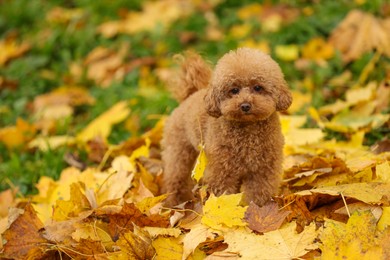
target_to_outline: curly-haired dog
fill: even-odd
[[[277,63],[268,55],[256,50],[248,48],[240,48],[224,55],[218,62],[213,73],[206,62],[195,54],[190,54],[182,62],[182,74],[177,87],[173,90],[181,104],[173,112],[166,122],[162,144],[163,149],[162,156],[164,164],[163,192],[173,193],[168,199],[167,204],[172,205],[192,198],[192,189],[194,184],[190,177],[193,166],[198,154],[198,146],[203,140],[208,161],[204,175],[203,180],[215,195],[238,193],[242,189],[247,202],[252,201],[259,205],[266,203],[277,191],[282,171],[282,152],[284,141],[277,111],[286,110],[291,104],[292,98],[282,72]]]

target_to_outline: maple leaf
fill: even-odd
[[[296,231],[296,224],[294,223],[289,223],[277,230],[265,233],[264,235],[257,235],[248,232],[242,228],[227,231],[223,234],[225,243],[228,243],[228,248],[223,252],[237,252],[243,259],[295,259],[305,255],[311,250],[317,249],[318,245],[314,242],[318,235],[315,224],[313,223],[308,226],[299,234]]]
[[[167,237],[169,238],[163,237],[159,237],[151,242],[156,252],[155,259],[178,260],[184,259],[182,257],[183,251],[183,247],[178,239]]]
[[[31,204],[27,204],[22,214],[18,216],[14,222],[10,226],[3,234],[3,238],[7,241],[2,252],[2,256],[8,258],[24,259],[31,258],[40,258],[45,255],[46,251],[50,249],[50,245],[48,240],[42,237],[39,232],[43,227],[42,223],[37,216],[36,213]]]
[[[285,219],[291,212],[285,211],[279,211],[277,203],[269,203],[262,207],[257,206],[255,203],[251,202],[245,214],[245,219],[248,223],[249,228],[260,233],[263,233],[275,230],[281,226]]]
[[[238,206],[242,198],[242,193],[238,193],[240,194],[224,195],[217,197],[212,194],[206,202],[203,208],[203,216],[201,222],[206,225],[216,229],[220,228],[223,224],[228,227],[239,226],[244,226],[247,224],[242,221],[247,207]]]
[[[385,24],[387,20],[380,19],[375,17],[371,14],[363,12],[359,10],[351,10],[346,17],[337,27],[332,33],[329,41],[338,49],[340,50],[343,56],[343,59],[346,63],[360,58],[366,52],[376,49],[390,57],[390,34],[388,29]]]
[[[198,225],[193,225],[189,233],[184,237],[183,242],[183,259],[186,259],[190,254],[194,252],[197,247],[203,242],[207,240],[213,240],[218,235],[217,231],[213,230],[206,226],[201,224],[196,224]]]
[[[340,196],[341,194],[346,197],[350,197],[361,201],[370,204],[370,203],[374,204],[383,203],[389,203],[390,193],[390,183],[357,183],[347,184],[335,186],[326,187],[304,191],[298,192],[294,195],[303,196],[307,196],[313,194],[327,194],[333,196]]]
[[[320,236],[322,243],[320,247],[324,259],[332,258],[333,259],[377,259],[381,258],[382,250],[379,244],[381,239],[377,237],[375,224],[376,222],[370,211],[360,212],[357,211],[352,215],[347,224],[331,220],[326,220],[324,229]]]
[[[80,213],[92,208],[86,196],[82,193],[80,185],[76,183],[72,183],[70,186],[70,198],[68,201],[62,200],[57,200],[56,205],[54,206],[52,219],[57,221],[69,219],[67,218],[71,217],[76,217]]]
[[[119,240],[116,242],[120,247],[122,251],[127,257],[127,259],[152,259],[155,254],[155,250],[152,245],[152,241],[147,232],[143,231],[134,225],[134,232],[127,232],[120,236]]]
[[[129,115],[130,111],[127,102],[123,101],[117,103],[108,110],[96,118],[85,127],[76,137],[78,141],[85,143],[90,140],[97,136],[99,136],[106,139],[110,133],[112,125],[113,125],[122,121]]]
[[[104,209],[94,211],[97,218],[103,219],[103,220],[108,223],[108,231],[115,242],[118,239],[120,234],[122,234],[127,231],[132,231],[134,227],[132,226],[135,225],[142,227],[146,226],[159,227],[166,227],[169,225],[169,221],[167,217],[161,216],[156,214],[148,216],[144,214],[136,207],[134,203],[125,203],[122,208],[120,212],[105,212]]]

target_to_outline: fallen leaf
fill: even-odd
[[[277,230],[265,233],[264,235],[257,235],[248,232],[242,228],[234,229],[224,233],[224,241],[230,246],[224,251],[229,252],[237,252],[241,258],[248,259],[294,259],[299,258],[307,253],[311,250],[315,250],[319,246],[314,242],[318,235],[315,224],[313,223],[306,227],[301,233],[297,234],[296,229],[296,224],[293,222],[285,225],[281,228]]]
[[[246,226],[246,224],[243,220],[245,212],[248,207],[238,206],[242,199],[242,193],[238,193],[240,194],[224,195],[217,197],[212,194],[206,202],[203,208],[203,216],[201,222],[208,226],[216,229],[221,228],[223,224],[228,227],[239,226]]]
[[[152,244],[156,252],[155,258],[153,259],[162,260],[182,260],[183,248],[178,239],[173,238],[169,237],[168,238],[164,237],[159,237],[154,240],[153,240]]]
[[[119,240],[115,243],[120,246],[122,252],[126,255],[126,259],[152,259],[155,254],[155,250],[152,245],[152,241],[146,232],[138,229],[138,234],[131,232],[127,232],[120,236]]]
[[[390,182],[390,165],[388,161],[384,162],[380,164],[377,164],[375,168],[376,170],[376,175],[378,179],[379,180],[388,183]]]
[[[91,209],[91,206],[86,196],[83,194],[82,189],[78,183],[72,183],[70,186],[70,200],[58,200],[53,208],[53,212],[52,219],[57,221],[66,220],[72,217],[76,217],[82,212],[86,210]]]
[[[129,115],[130,111],[127,102],[123,101],[117,103],[113,106],[107,111],[102,114],[89,123],[76,137],[79,142],[86,143],[90,140],[97,136],[99,136],[105,139],[108,137],[111,131],[112,125],[116,124],[124,120]]]
[[[384,230],[388,227],[390,226],[390,207],[387,206],[382,208],[382,214],[377,224],[377,227],[379,231],[383,231]]]
[[[133,231],[134,225],[141,227],[147,226],[158,227],[167,227],[169,224],[169,218],[159,215],[152,215],[148,216],[144,214],[132,203],[125,203],[122,208],[120,212],[106,212],[103,210],[95,210],[95,215],[101,218],[105,219],[108,225],[108,231],[115,242],[118,239],[120,235],[128,231]]]
[[[253,230],[260,233],[264,233],[278,229],[283,223],[286,218],[290,212],[281,210],[278,209],[278,203],[269,203],[262,207],[257,206],[255,203],[251,202],[245,214],[245,219],[248,223],[248,227]]]
[[[374,50],[379,50],[379,52],[390,56],[390,34],[388,28],[385,27],[386,20],[374,17],[374,15],[358,10],[351,10],[341,23],[335,28],[330,37],[329,41],[342,53],[343,59],[345,62],[349,62],[358,59],[365,53]]]
[[[49,241],[44,238],[40,235],[39,230],[43,228],[43,224],[42,223],[37,216],[35,211],[31,205],[32,204],[27,204],[25,208],[23,213],[17,217],[17,218],[10,226],[2,235],[5,240],[7,241],[4,247],[2,254],[3,257],[8,258],[24,259],[31,258],[43,258],[47,250],[50,250],[50,246]]]
[[[185,259],[190,255],[195,252],[195,250],[199,245],[207,240],[212,240],[218,235],[217,231],[214,231],[208,227],[204,225],[200,224],[195,224],[197,225],[193,225],[189,233],[185,235],[184,239],[183,240],[183,259]]]
[[[320,247],[323,259],[376,259],[381,258],[382,254],[381,246],[379,246],[379,240],[376,236],[375,220],[370,211],[356,212],[352,215],[347,224],[331,220],[326,220],[323,231],[320,236],[321,241],[322,243]]]
[[[329,187],[325,187],[316,189],[308,190],[295,193],[295,195],[302,196],[309,196],[313,194],[328,194],[332,196],[341,196],[342,193],[343,196],[353,198],[366,203],[370,204],[389,203],[388,201],[390,197],[390,183],[374,183],[357,183],[347,184]]]

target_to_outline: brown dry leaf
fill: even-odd
[[[245,214],[245,219],[248,223],[248,227],[256,232],[263,233],[275,230],[279,228],[283,223],[286,218],[290,213],[289,211],[279,210],[277,203],[270,203],[262,207],[257,206],[255,203],[251,202]]]
[[[43,228],[43,224],[38,218],[34,209],[31,204],[27,204],[25,208],[23,213],[16,218],[16,219],[4,233],[2,236],[7,241],[5,245],[3,251],[2,256],[6,258],[23,259],[28,259],[26,258],[35,259],[40,258],[44,256],[46,252],[50,248],[49,241],[44,238],[40,235],[39,230]]]
[[[87,78],[93,80],[99,85],[103,87],[108,87],[112,81],[116,80],[120,80],[124,77],[125,73],[124,61],[126,56],[128,52],[129,47],[127,44],[123,44],[118,51],[114,51],[110,49],[99,46],[97,47],[89,53],[84,62],[84,64],[87,68]]]
[[[340,50],[343,56],[343,59],[346,63],[360,58],[365,53],[371,51],[376,50],[390,57],[390,31],[386,26],[389,19],[388,17],[386,20],[374,17],[372,14],[366,13],[359,10],[351,10],[348,14],[346,18],[342,21],[332,33],[329,40],[335,47]]]
[[[135,225],[141,227],[147,226],[158,227],[169,227],[169,216],[165,217],[161,215],[152,215],[148,216],[144,214],[136,207],[134,203],[125,203],[122,208],[120,212],[105,212],[102,210],[96,210],[95,215],[99,218],[103,218],[108,224],[109,232],[114,241],[118,239],[120,235],[128,231],[132,231]]]
[[[116,242],[120,247],[124,255],[126,255],[127,259],[152,259],[155,254],[155,250],[152,245],[152,240],[147,232],[143,231],[139,227],[134,226],[134,232],[127,232],[120,236],[119,240]]]
[[[25,53],[31,48],[29,44],[25,42],[20,44],[16,43],[14,39],[8,39],[4,40],[0,40],[0,67],[2,67],[9,61],[13,59],[17,58],[21,56]]]

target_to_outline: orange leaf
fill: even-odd
[[[7,242],[4,247],[2,257],[16,259],[41,259],[45,254],[48,249],[49,244],[48,243],[49,241],[42,237],[38,230],[43,229],[43,225],[37,216],[36,213],[31,204],[27,204],[24,210],[24,213],[18,216],[16,220],[12,223],[8,230],[4,231],[3,237]]]
[[[270,203],[262,207],[257,206],[255,203],[251,202],[245,214],[245,219],[248,223],[249,228],[260,233],[264,233],[278,229],[282,224],[285,219],[290,213],[289,211],[279,211],[277,203]]]

